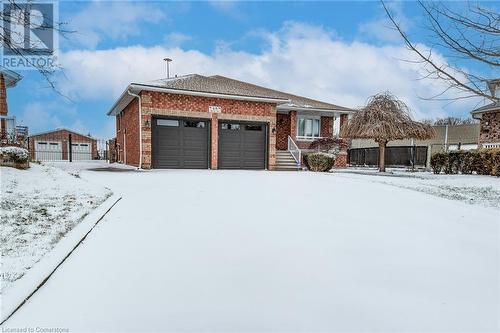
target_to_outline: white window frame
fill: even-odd
[[[317,139],[321,137],[321,118],[320,116],[308,115],[297,115],[297,122],[296,126],[297,140],[306,141],[312,141]],[[317,136],[313,134],[314,135],[310,136],[299,135],[299,128],[300,120],[303,119],[309,119],[314,120],[312,121],[318,120],[318,132]],[[313,124],[313,128],[314,130],[314,126]]]

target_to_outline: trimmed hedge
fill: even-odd
[[[313,153],[309,153],[304,156],[304,161],[306,166],[310,171],[319,172],[326,172],[332,169],[334,165],[335,161],[335,155],[321,152],[315,152]]]
[[[443,172],[446,174],[469,174],[476,173],[482,175],[487,175],[500,176],[500,149],[482,149],[475,151],[460,151],[444,153],[436,153],[431,158],[430,164],[432,169],[435,174],[439,174]]]

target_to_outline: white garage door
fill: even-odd
[[[62,160],[62,145],[60,141],[35,141],[35,160],[40,161],[47,161]]]
[[[72,159],[73,161],[84,160],[92,160],[91,147],[91,143],[87,142],[73,142],[72,145]]]

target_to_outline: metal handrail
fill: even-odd
[[[291,154],[297,163],[297,165],[300,169],[301,165],[301,151],[299,148],[290,136],[288,136],[288,150]]]

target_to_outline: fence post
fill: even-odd
[[[68,142],[69,146],[68,150],[69,158],[69,162],[72,162],[72,135],[73,134],[69,133],[68,138]]]

